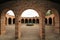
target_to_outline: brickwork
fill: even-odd
[[[39,23],[40,29],[40,34],[39,32],[41,40],[45,40],[45,22],[44,24],[45,18],[45,13],[46,13],[48,9],[52,9],[52,10],[55,15],[55,21],[54,32],[58,34],[60,33],[59,29],[60,31],[60,24],[59,26],[60,22],[59,18],[60,20],[59,16],[60,16],[58,12],[60,11],[57,12],[57,11],[59,7],[59,5],[58,4],[54,5],[56,4],[48,1],[40,0],[42,1],[38,0],[23,0],[25,1],[21,0],[16,2],[12,2],[6,3],[1,5],[2,10],[3,8],[2,12],[4,13],[0,13],[1,14],[0,21],[1,22],[0,25],[0,33],[1,35],[5,34],[6,30],[5,29],[5,15],[8,10],[5,9],[7,9],[11,10],[12,9],[15,15],[15,37],[16,39],[20,39],[22,34],[21,33],[21,27],[20,29],[21,23],[21,18],[20,17],[23,11],[29,9],[33,9],[37,11],[40,17],[39,16],[39,21],[40,25]],[[5,5],[7,6],[4,6]],[[4,10],[6,11],[3,11]]]

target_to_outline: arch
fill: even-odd
[[[36,13],[38,12],[32,9],[28,9],[24,11],[23,11],[21,15],[21,17],[39,17],[38,13]]]
[[[36,23],[36,21],[37,20],[33,19],[33,23]]]
[[[51,22],[49,24],[53,26],[53,32],[59,34],[60,32],[60,25],[59,21],[60,23],[59,18],[59,13],[58,9],[52,8],[50,8],[51,12],[51,14],[54,14],[54,18],[49,17],[49,19],[47,19]],[[53,23],[54,23],[54,24],[53,25]]]
[[[29,19],[29,23],[32,23],[32,21],[33,20]]]
[[[47,24],[47,18],[45,18],[45,24]]]
[[[28,19],[25,19],[25,23],[28,23]]]
[[[13,11],[12,10],[8,10],[7,13],[8,15],[15,16]]]
[[[24,23],[24,19],[21,19],[21,23]]]
[[[2,20],[4,21],[1,20],[2,24],[1,22],[1,27],[2,27],[0,31],[1,33],[1,35],[7,33],[5,32],[9,30],[6,30],[6,26],[7,26],[5,23],[6,17],[5,19],[7,12],[11,9],[9,8],[4,8],[0,11],[2,11],[1,14],[1,19],[4,19]],[[8,20],[9,17],[7,17],[7,24],[9,24],[9,20],[8,22],[9,18]]]
[[[50,26],[52,23],[52,18],[50,16],[49,21]]]
[[[36,23],[40,24],[39,23],[39,19],[36,19]]]
[[[15,24],[15,18],[13,18],[13,24]]]
[[[45,18],[40,15],[43,15],[44,12],[42,10],[40,11],[41,10],[37,7],[33,7],[30,9],[33,9],[37,11],[41,19],[41,21],[39,22],[42,22],[43,19],[41,18]],[[20,18],[22,13],[24,10],[25,12],[25,10],[30,8],[31,7],[26,8],[28,7],[25,8],[25,7],[19,10],[22,10],[18,12],[20,12]],[[39,23],[41,24],[38,26],[43,27],[44,24],[43,23]],[[43,36],[42,32],[43,31],[40,31],[40,35],[42,39],[42,34]],[[45,28],[40,29],[44,31],[43,29]],[[42,11],[42,12],[41,13],[41,11]],[[27,19],[26,18],[26,20],[27,20]],[[26,23],[26,22],[25,21],[25,23]],[[42,26],[40,26],[40,25],[41,25]]]
[[[8,24],[11,24],[11,20],[13,19],[9,18],[8,19]]]

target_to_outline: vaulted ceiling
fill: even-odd
[[[0,0],[0,4],[10,1],[17,1],[15,0]],[[58,0],[48,0],[46,1],[50,1],[60,4],[60,1]]]

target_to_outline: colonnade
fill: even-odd
[[[21,23],[34,23],[39,24],[39,19],[21,19]]]

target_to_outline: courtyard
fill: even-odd
[[[40,40],[39,31],[39,25],[37,24],[32,25],[34,26],[27,26],[26,24],[22,24],[21,27],[21,31],[22,35],[21,36],[21,40]],[[8,25],[7,27],[6,25],[6,29],[7,33],[6,31],[5,35],[0,36],[0,40],[15,40],[15,25]],[[57,36],[54,32],[53,34],[53,27],[48,25],[46,25],[45,28],[45,40],[60,40],[60,38],[58,34]]]

